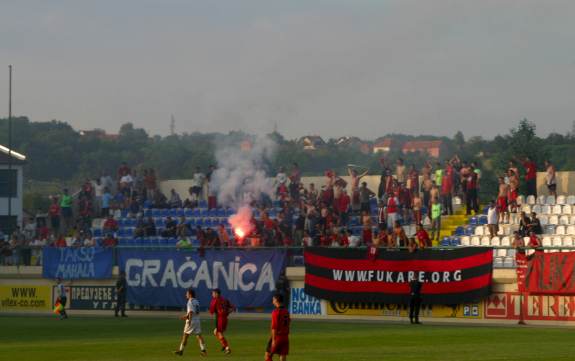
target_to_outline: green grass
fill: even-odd
[[[395,361],[412,360],[513,360],[528,361],[535,360],[548,361],[573,360],[575,352],[575,330],[563,328],[506,327],[432,325],[411,326],[406,324],[305,321],[293,320],[289,360],[347,361],[364,360],[391,360]],[[62,322],[53,317],[0,317],[0,360],[34,360],[43,361],[96,360],[100,361],[123,360],[151,361],[158,360],[182,360],[199,359],[197,344],[191,338],[183,358],[171,354],[178,344],[183,325],[179,320],[156,318],[135,318],[121,319],[97,317],[73,317]],[[203,326],[208,348],[208,359],[221,360],[261,360],[268,337],[269,322],[265,321],[232,320],[227,333],[233,352],[230,356],[222,355],[214,337],[210,334],[211,322],[205,319]]]

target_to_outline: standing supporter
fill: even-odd
[[[422,284],[419,280],[415,279],[410,282],[410,297],[409,316],[411,324],[420,324],[419,317],[421,302],[422,301],[421,294]]]
[[[379,201],[378,204],[378,217],[377,215],[378,228],[381,232],[382,229],[387,229],[387,223],[386,208],[383,202],[384,201]]]
[[[415,196],[415,195],[419,194],[419,174],[415,167],[416,166],[412,164],[409,169],[407,183],[406,187],[409,191],[411,196]]]
[[[388,197],[387,202],[386,210],[387,218],[387,225],[388,229],[392,229],[393,226],[397,220],[398,216],[397,216],[399,208],[399,199],[392,194]]]
[[[110,213],[110,205],[113,199],[113,197],[108,187],[106,187],[103,192],[103,193],[101,201],[101,212],[100,216],[103,217],[107,217]]]
[[[490,235],[493,238],[497,234],[498,230],[498,222],[499,220],[498,211],[494,201],[491,201],[489,205],[487,216],[487,222]]]
[[[527,196],[531,195],[537,197],[537,188],[536,184],[537,172],[537,167],[535,162],[528,157],[524,158],[523,165],[526,171],[525,178],[527,190]]]
[[[156,188],[157,190],[157,184],[156,177],[154,169],[149,169],[144,171],[144,182],[146,193],[146,199],[150,200],[154,199]]]
[[[537,213],[533,212],[531,214],[529,225],[528,227],[530,232],[532,232],[538,235],[542,234],[543,230],[540,221],[537,217]]]
[[[102,228],[103,228],[104,233],[112,233],[116,232],[119,228],[118,222],[114,219],[112,215],[108,215],[107,219],[105,220]]]
[[[370,202],[370,198],[375,195],[371,190],[367,188],[367,184],[366,182],[362,182],[359,191],[360,208],[361,212],[366,212],[369,214],[371,213]]]
[[[479,209],[477,189],[477,183],[478,175],[473,171],[473,167],[470,167],[469,170],[466,181],[466,214],[470,215],[472,210],[475,214],[479,214]]]
[[[174,190],[176,189],[171,189],[170,193],[169,206],[171,208],[181,208],[182,206],[182,201],[179,194]]]
[[[405,185],[407,180],[406,169],[404,164],[403,159],[399,158],[396,163],[396,178],[398,183],[401,184]]]
[[[548,160],[544,162],[546,170],[546,174],[545,179],[549,194],[556,197],[557,195],[556,190],[557,186],[556,177],[556,170],[554,165]]]
[[[442,163],[438,162],[436,164],[436,169],[434,174],[434,178],[435,184],[439,187],[441,187],[443,179],[444,172],[441,166],[441,164]]]
[[[127,196],[131,195],[133,186],[134,184],[134,179],[129,171],[125,175],[120,178],[120,192]]]
[[[423,204],[426,208],[430,209],[431,207],[431,191],[433,187],[433,182],[429,174],[425,173],[424,174],[422,170],[423,178],[422,186],[423,200]]]
[[[94,197],[95,214],[97,215],[101,214],[102,204],[102,197],[104,193],[105,186],[102,183],[100,178],[98,178],[93,181]]]
[[[509,212],[508,201],[509,189],[510,191],[509,185],[505,183],[504,177],[499,177],[498,181],[499,181],[498,191],[497,204],[497,211],[499,218],[499,223],[504,223],[507,215],[507,220],[509,220]]]
[[[215,315],[215,325],[214,334],[222,346],[222,351],[226,354],[230,354],[231,350],[229,344],[224,335],[227,328],[229,314],[235,311],[235,306],[230,302],[226,299],[221,296],[221,291],[218,289],[214,289],[212,292],[212,299],[209,310],[210,314]]]
[[[348,223],[349,217],[349,212],[350,208],[351,200],[345,188],[344,188],[338,202],[337,207],[338,212],[340,216],[340,225],[344,227],[346,227]]]
[[[409,240],[406,234],[404,229],[399,221],[394,222],[393,231],[393,235],[394,243],[399,247],[407,247],[409,243]]]
[[[194,200],[200,202],[203,198],[203,190],[205,179],[205,175],[201,172],[200,167],[196,167],[195,172],[192,177],[190,190]]]
[[[442,208],[440,203],[436,200],[434,200],[431,207],[431,238],[432,240],[439,239],[441,228],[441,222]]]
[[[515,213],[517,210],[517,202],[519,186],[519,179],[517,174],[511,169],[509,169],[508,173],[509,191],[508,198],[509,212]]]
[[[452,180],[452,173],[445,170],[443,174],[441,185],[441,197],[443,206],[443,210],[444,214],[449,215],[453,215],[452,194],[453,189]]]
[[[362,178],[368,173],[368,169],[361,174],[358,174],[356,169],[348,167],[348,173],[351,179],[351,192],[352,194],[351,199],[352,207],[355,209],[360,208],[360,194],[359,183]]]
[[[412,200],[412,204],[414,220],[415,223],[418,224],[422,222],[422,201],[420,196],[418,192],[413,196]]]
[[[63,222],[62,229],[62,233],[66,233],[71,225],[72,217],[73,216],[72,211],[72,204],[73,200],[71,194],[70,196],[67,189],[63,189],[63,193],[60,197],[60,204],[61,214]]]
[[[57,196],[52,199],[52,203],[49,208],[49,212],[50,224],[53,231],[55,235],[59,235],[60,227],[60,220],[61,210]]]
[[[121,271],[119,277],[116,283],[116,300],[115,313],[115,317],[118,317],[120,313],[122,317],[128,317],[125,313],[126,296],[127,290],[127,284],[125,272]]]

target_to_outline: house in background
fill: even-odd
[[[253,143],[252,142],[250,139],[244,139],[244,140],[240,142],[240,150],[243,152],[249,152],[251,151],[253,147]]]
[[[316,150],[326,145],[325,141],[319,136],[311,135],[313,136],[305,136],[301,138],[298,140],[298,144],[302,146],[304,150]]]
[[[22,224],[23,218],[23,167],[26,162],[26,156],[15,151],[11,151],[7,147],[0,145],[0,229],[5,233],[10,232],[17,224]]]
[[[395,144],[395,143],[392,138],[381,138],[377,140],[376,140],[373,146],[373,153],[389,153],[392,149],[392,148]]]
[[[402,148],[402,153],[405,154],[416,152],[427,153],[430,157],[434,158],[439,159],[441,155],[445,153],[445,144],[440,140],[435,140],[433,141],[409,141],[404,144]]]
[[[364,141],[357,137],[344,136],[339,138],[335,142],[335,144],[340,147],[346,147],[358,150],[365,154],[370,154],[372,151],[372,145],[370,142]]]

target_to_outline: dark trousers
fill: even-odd
[[[479,211],[479,208],[477,196],[477,190],[475,189],[469,189],[467,190],[466,199],[466,214],[470,216],[472,209],[476,215]]]
[[[421,297],[417,295],[413,295],[410,300],[409,310],[409,314],[410,322],[419,322],[419,316],[421,304]]]
[[[531,179],[526,181],[527,191],[527,195],[532,195],[536,197],[537,197],[536,179]]]
[[[67,314],[65,309],[67,301],[67,298],[65,297],[60,297],[60,303],[62,306],[62,311],[60,313],[60,317],[63,318],[67,318]]]
[[[453,205],[452,196],[450,192],[449,194],[443,195],[442,196],[443,210],[444,214],[452,215],[453,213]]]
[[[126,299],[125,295],[118,295],[117,299],[117,303],[115,309],[115,314],[117,317],[120,311],[121,313],[121,315],[125,315],[125,307]]]

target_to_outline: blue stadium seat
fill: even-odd
[[[168,216],[172,217],[173,218],[177,217],[177,210],[174,208],[168,210]]]
[[[216,217],[217,217],[217,209],[209,209],[208,212],[208,216],[213,218]]]
[[[193,209],[187,208],[184,211],[184,215],[188,218],[190,218],[194,216],[193,213]]]
[[[199,209],[198,208],[194,208],[192,211],[192,217],[196,217],[197,218],[201,216],[201,213]]]
[[[160,216],[164,218],[168,217],[169,215],[170,217],[170,211],[172,210],[168,209],[162,209],[160,212]]]
[[[477,217],[474,216],[469,219],[469,224],[472,225],[477,225],[478,223]]]
[[[103,236],[103,232],[101,228],[94,228],[92,231],[92,235],[95,237],[101,237]]]
[[[157,218],[158,218],[162,216],[161,214],[161,210],[159,209],[152,209],[152,217]]]
[[[451,237],[451,246],[459,246],[461,245],[461,241],[459,237]]]
[[[207,201],[203,200],[200,200],[198,203],[199,208],[207,208],[208,206],[208,205]]]
[[[121,209],[121,216],[122,218],[126,218],[128,215],[128,209]]]
[[[176,209],[176,216],[179,217],[183,217],[185,216],[185,212],[183,208],[180,208]]]
[[[465,235],[465,228],[462,226],[458,226],[455,231],[456,232],[454,232],[456,236],[461,236]]]
[[[222,208],[218,208],[220,209],[217,209],[217,216],[220,217],[226,217],[226,210]]]
[[[451,246],[451,239],[449,237],[445,237],[441,240],[440,245],[444,247],[448,247]]]
[[[143,217],[151,217],[152,215],[152,210],[150,209],[144,209],[143,215],[145,216]]]
[[[470,236],[474,235],[474,231],[475,227],[471,226],[467,226],[465,229],[465,235]]]
[[[478,224],[481,225],[486,225],[488,221],[487,216],[481,215],[483,216],[478,217]]]

